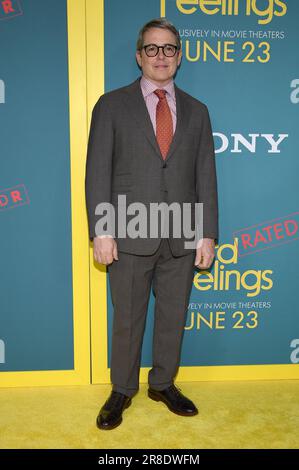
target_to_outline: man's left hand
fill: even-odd
[[[196,252],[195,265],[196,266],[202,269],[206,269],[210,267],[214,259],[215,255],[215,243],[214,239],[206,238],[204,238],[198,241]]]

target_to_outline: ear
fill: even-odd
[[[178,67],[180,65],[182,58],[182,49],[180,49],[178,53]]]
[[[136,59],[139,66],[142,67],[142,59],[140,51],[136,51]]]

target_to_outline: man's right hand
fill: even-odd
[[[118,255],[117,244],[115,240],[111,237],[95,237],[93,241],[94,246],[93,251],[94,249],[94,257],[95,261],[101,264],[107,265],[111,264],[114,260],[118,260]]]

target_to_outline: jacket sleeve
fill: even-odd
[[[208,110],[206,106],[204,106],[203,111],[202,124],[196,169],[196,184],[197,202],[203,203],[203,237],[207,238],[218,239],[218,209],[217,188],[217,184],[215,160],[214,144],[210,119]]]
[[[85,183],[85,189],[89,234],[90,240],[96,236],[95,227],[98,218],[95,213],[97,205],[104,202],[111,202],[111,184],[114,134],[112,120],[109,110],[109,106],[104,94],[98,101],[93,109],[89,136],[87,153]]]

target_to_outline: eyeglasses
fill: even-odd
[[[145,51],[146,55],[149,57],[154,57],[158,55],[159,49],[162,49],[163,53],[166,57],[173,57],[176,53],[178,49],[179,48],[175,45],[170,44],[166,44],[163,46],[158,46],[155,44],[150,44],[142,47]]]

